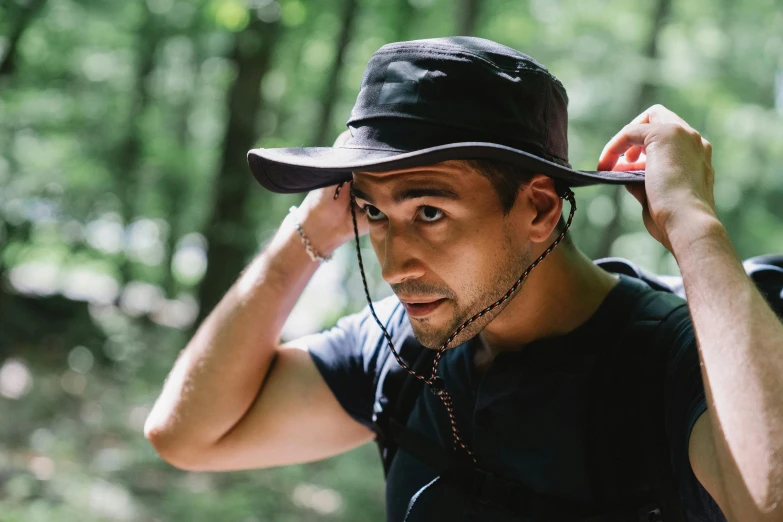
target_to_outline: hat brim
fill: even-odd
[[[463,142],[449,144],[408,152],[390,150],[322,147],[253,149],[248,152],[248,161],[253,175],[260,184],[269,190],[278,193],[300,193],[352,180],[353,171],[380,172],[418,167],[456,159],[492,159],[506,162],[561,180],[568,186],[575,187],[599,184],[619,184],[640,183],[644,181],[644,171],[582,171],[571,169],[518,149],[498,144],[482,142]]]

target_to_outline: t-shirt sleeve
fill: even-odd
[[[387,346],[381,330],[367,306],[363,311],[341,318],[334,327],[318,334],[305,337],[303,341],[319,371],[338,401],[349,415],[368,428],[373,429],[372,419],[379,360]],[[388,323],[390,316],[397,311],[399,301],[389,298],[373,304],[381,322]]]
[[[666,420],[666,429],[671,452],[671,461],[677,482],[679,492],[688,521],[725,522],[725,517],[717,504],[707,490],[703,487],[694,474],[690,464],[688,448],[691,431],[699,416],[706,411],[706,401],[697,344],[690,317],[683,307],[680,320],[676,322],[675,341],[669,352],[667,364],[665,396]]]

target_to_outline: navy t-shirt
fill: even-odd
[[[566,335],[530,343],[521,350],[500,353],[483,375],[472,364],[477,338],[447,351],[439,364],[439,371],[452,397],[457,425],[485,470],[526,485],[539,492],[580,503],[592,502],[585,461],[583,414],[585,385],[597,353],[617,339],[624,326],[616,323],[631,302],[652,289],[623,275],[590,320]],[[667,433],[680,496],[689,521],[726,521],[717,504],[694,476],[688,457],[688,440],[695,421],[707,409],[697,348],[690,318],[686,316],[678,325],[677,344],[670,349],[666,368],[667,396],[665,400]],[[341,405],[357,421],[371,428],[378,366],[389,349],[381,331],[367,308],[362,312],[342,318],[335,327],[311,338],[307,346],[317,367]],[[386,482],[387,522],[404,522],[474,519],[464,514],[464,509],[449,501],[436,471],[400,448],[391,465]],[[406,425],[450,450],[453,444],[447,414],[442,402],[431,393],[422,393],[418,398]],[[410,327],[404,309],[394,296],[373,304],[379,317],[393,336],[395,328]]]

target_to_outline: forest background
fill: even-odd
[[[778,0],[458,0],[146,0],[6,0],[0,3],[0,518],[3,522],[184,521],[362,521],[383,519],[383,474],[372,443],[327,461],[276,469],[211,474],[180,471],[161,461],[142,434],[143,423],[176,356],[205,317],[301,196],[273,195],[255,184],[244,159],[248,148],[330,144],[344,127],[370,54],[387,42],[452,35],[487,37],[532,55],[563,81],[570,96],[570,154],[574,167],[592,169],[605,142],[642,109],[659,102],[681,115],[713,143],[717,208],[742,258],[783,249],[783,4]],[[644,230],[638,205],[621,187],[580,188],[573,238],[593,258],[617,254],[659,273],[677,273],[676,262]],[[364,305],[350,244],[319,270],[285,327],[286,339],[317,331]],[[370,276],[374,298],[390,294],[373,264]]]

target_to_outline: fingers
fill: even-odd
[[[334,200],[338,199],[340,192],[344,184],[344,183],[341,182],[336,186],[335,191],[333,198]]]
[[[620,157],[618,161],[612,169],[615,171],[646,170],[646,156],[644,156],[644,148],[639,146],[632,146],[626,151],[624,155]]]
[[[598,170],[608,171],[614,169],[620,157],[633,146],[637,146],[642,147],[646,145],[646,139],[654,126],[647,124],[632,124],[626,126],[607,143],[602,152],[598,164]]]
[[[619,162],[610,170],[617,171],[635,171],[646,170],[646,157],[640,160],[632,163],[626,162]]]
[[[656,104],[648,108],[634,119],[631,123],[665,123],[676,124],[692,131],[694,130],[689,124],[675,113],[660,104]]]
[[[625,153],[624,159],[628,163],[633,163],[637,161],[643,150],[643,148],[639,146],[631,146]]]
[[[344,205],[346,201],[351,201],[351,187],[352,181],[346,181],[334,186],[328,188],[333,190],[333,199],[342,202],[339,204]]]
[[[702,139],[702,144],[704,148],[707,160],[711,163],[712,157],[712,147],[710,143],[710,142],[703,138]]]
[[[688,135],[701,140],[709,162],[711,158],[711,146],[685,121],[673,112],[661,105],[654,105],[637,116],[608,142],[600,155],[597,169],[603,171],[615,170],[619,171],[636,170],[644,170],[646,166],[646,159],[640,159],[650,142],[666,137],[670,138],[678,136]],[[619,160],[624,154],[624,161]]]
[[[637,146],[631,146],[625,153],[625,162],[630,164],[634,163],[638,160],[640,155],[644,151],[643,147]],[[629,124],[641,124],[650,123],[649,118],[649,114],[647,110],[634,118]],[[634,170],[632,169],[627,169],[627,168],[623,170]]]

